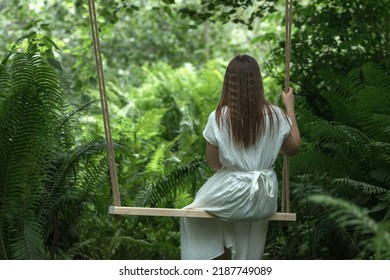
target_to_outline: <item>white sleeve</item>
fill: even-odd
[[[280,108],[276,106],[275,107],[277,108],[275,108],[277,112],[279,123],[279,137],[283,140],[287,138],[291,131],[292,123],[290,119],[284,111]]]
[[[203,135],[206,140],[211,144],[218,147],[218,143],[215,131],[217,127],[216,127],[217,125],[215,117],[215,111],[213,111],[209,116],[205,129],[203,131]]]

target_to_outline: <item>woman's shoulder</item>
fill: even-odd
[[[271,111],[271,113],[274,113],[278,115],[286,115],[283,109],[280,107],[274,104],[268,104],[268,107]]]
[[[269,105],[269,110],[271,110],[272,118],[277,121],[278,124],[284,126],[288,127],[291,126],[291,121],[285,112],[282,108],[276,105],[272,104]]]
[[[207,119],[207,126],[214,126],[216,123],[216,110],[213,110],[213,111],[209,113],[209,115]]]
[[[220,110],[219,115],[218,117],[222,119],[223,120],[227,118],[229,113],[228,107],[226,106],[225,106]],[[214,110],[210,113],[208,119],[209,117],[209,121],[211,119],[215,119],[216,121],[217,113],[217,109]]]
[[[211,119],[215,119],[216,111],[217,110],[213,110],[212,113],[211,111],[208,117],[209,121]]]

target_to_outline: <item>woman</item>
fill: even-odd
[[[296,121],[294,109],[294,98],[292,89],[282,93],[283,102],[286,108],[286,114],[277,106],[269,104],[265,99],[260,69],[255,59],[247,55],[238,55],[228,65],[225,75],[221,98],[217,109],[211,113],[203,134],[207,141],[206,152],[206,158],[210,167],[217,171],[200,189],[197,193],[194,202],[184,208],[199,208],[215,215],[220,219],[181,218],[181,249],[182,259],[218,259],[225,258],[228,248],[231,252],[232,259],[261,259],[263,254],[268,224],[267,218],[273,215],[277,208],[277,192],[278,183],[273,167],[279,151],[288,156],[296,154],[300,144],[300,136]]]

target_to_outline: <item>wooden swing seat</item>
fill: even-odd
[[[161,208],[156,208],[134,207],[127,207],[109,206],[109,214],[124,215],[149,216],[179,217],[205,218],[215,218],[217,217],[203,210],[199,209],[183,209]],[[296,221],[296,213],[285,213],[277,212],[267,220],[280,221]]]

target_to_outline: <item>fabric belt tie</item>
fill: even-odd
[[[274,171],[273,169],[264,169],[266,170],[258,171],[233,171],[232,176],[241,181],[250,182],[250,200],[252,200],[254,196],[258,193],[259,189],[259,179],[261,179],[265,192],[266,195],[271,198],[275,196],[276,188],[275,183],[273,179]]]

